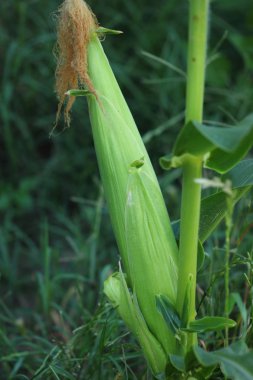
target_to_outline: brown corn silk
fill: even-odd
[[[57,14],[57,42],[55,51],[57,57],[56,82],[55,86],[59,101],[56,119],[56,125],[60,116],[62,108],[65,102],[66,93],[69,89],[76,88],[86,88],[95,95],[95,90],[87,72],[87,46],[90,40],[91,34],[99,27],[95,16],[86,3],[82,0],[65,0],[62,5],[58,8]],[[66,101],[64,113],[65,122],[69,125],[70,121],[69,113],[76,97],[71,96]]]

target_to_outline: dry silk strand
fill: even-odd
[[[69,89],[82,87],[87,87],[91,93],[96,94],[93,84],[88,74],[87,51],[87,45],[90,41],[91,35],[98,27],[97,19],[86,3],[82,0],[67,0],[58,8],[57,17],[58,21],[57,34],[57,44],[55,49],[57,58],[56,79],[56,91],[59,101],[56,124],[60,116],[63,105],[66,99],[64,114],[65,121],[69,126],[70,122],[69,113],[75,100],[74,96],[66,98],[66,93]]]
[[[56,87],[60,102],[58,116],[63,105],[67,91],[85,87],[89,93],[87,97],[90,119],[98,163],[107,203],[114,232],[122,260],[124,272],[112,276],[106,281],[104,290],[112,304],[117,307],[122,318],[137,338],[153,373],[163,373],[166,363],[165,357],[176,351],[176,341],[174,335],[168,328],[162,316],[156,308],[156,296],[163,294],[175,305],[177,292],[178,250],[167,211],[159,185],[148,155],[133,118],[112,71],[96,32],[98,24],[94,15],[82,0],[65,0],[58,13],[58,53],[59,61],[56,74],[57,83]],[[73,101],[70,96],[65,106],[65,120],[69,122],[69,114]]]

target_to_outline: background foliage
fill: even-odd
[[[0,105],[1,128],[0,141],[0,211],[1,215],[0,238],[1,297],[0,302],[0,379],[130,379],[149,378],[137,346],[102,296],[102,283],[109,273],[117,267],[118,256],[100,183],[85,101],[79,99],[74,106],[71,129],[64,129],[63,121],[50,138],[57,106],[54,90],[54,76],[55,60],[52,52],[55,41],[54,12],[60,4],[60,0],[11,0],[0,2],[0,35],[1,98]],[[184,107],[188,5],[186,0],[162,1],[158,3],[140,0],[122,2],[114,0],[98,1],[93,0],[89,3],[103,26],[123,30],[123,36],[107,37],[104,46],[121,87],[139,127],[157,172],[172,220],[179,217],[180,185],[180,170],[164,173],[158,166],[159,157],[168,152],[182,123]],[[219,123],[233,124],[252,111],[253,85],[253,3],[249,0],[212,1],[205,104],[205,120],[215,120]],[[232,238],[234,253],[231,264],[232,272],[231,288],[242,300],[236,317],[242,320],[251,301],[250,287],[245,284],[244,271],[249,277],[253,275],[251,264],[253,212],[250,200],[252,194],[236,208]],[[223,263],[224,231],[222,226],[205,248],[209,255],[199,276],[199,312],[213,314],[223,309]],[[211,336],[205,342],[212,347],[219,348],[221,336]],[[241,323],[233,335],[242,334],[246,324]],[[252,331],[248,335],[249,345],[253,345]]]

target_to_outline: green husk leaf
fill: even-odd
[[[181,316],[182,314],[181,330],[187,326],[188,321],[189,311],[191,309],[192,303],[191,305],[192,300],[191,295],[193,283],[193,278],[192,274],[189,274],[186,288],[185,295],[183,302],[182,311]]]
[[[143,166],[144,164],[144,157],[140,158],[142,159],[136,160],[132,163],[131,162],[130,168],[135,168],[137,169]]]
[[[161,191],[151,163],[136,126],[107,60],[98,37],[94,34],[88,46],[88,67],[89,75],[98,98],[94,97],[88,97],[89,111],[98,162],[106,199],[115,235],[127,277],[128,284],[135,292],[139,305],[148,327],[167,352],[174,352],[175,338],[169,333],[165,323],[156,309],[155,300],[155,295],[168,292],[175,301],[176,295],[177,273],[177,258],[178,250],[171,227],[167,211]]]
[[[98,163],[108,207],[114,232],[122,259],[125,272],[127,273],[128,279],[128,283],[131,284],[132,278],[129,267],[125,230],[125,207],[127,195],[127,186],[129,174],[129,168],[132,162],[144,157],[145,165],[145,172],[159,188],[158,182],[146,150],[132,116],[108,62],[98,37],[94,35],[89,44],[88,49],[88,64],[89,74],[96,92],[98,95],[99,103],[94,95],[87,97],[88,101],[89,111]],[[159,199],[163,199],[161,194]]]
[[[183,356],[177,355],[169,355],[170,361],[174,368],[181,372],[186,372],[185,358]]]
[[[160,344],[152,334],[148,328],[142,314],[135,294],[132,295],[128,289],[124,274],[120,270],[120,272],[115,273],[106,280],[104,284],[104,292],[107,296],[112,304],[117,310],[131,332],[135,335],[139,342],[146,358],[151,368],[154,375],[160,375],[164,373],[167,360],[164,352]]]
[[[178,156],[173,156],[173,154],[169,155],[167,155],[160,158],[159,161],[160,166],[165,170],[168,170],[172,168],[177,168],[182,166],[186,155]]]
[[[97,28],[96,33],[99,34],[105,34],[114,35],[123,34],[123,31],[111,29],[99,26],[101,27]]]
[[[177,334],[182,324],[179,316],[177,311],[167,296],[161,295],[157,295],[156,298],[156,306],[158,311],[160,312],[164,319],[167,325],[173,334]]]
[[[157,310],[155,296],[158,294],[165,294],[174,302],[176,301],[177,281],[177,248],[172,230],[168,221],[168,217],[166,207],[163,200],[160,195],[160,190],[152,179],[145,171],[145,164],[141,161],[142,166],[135,159],[135,163],[130,165],[125,212],[125,234],[127,241],[127,251],[133,287],[137,296],[144,317],[150,329],[157,337],[162,344],[167,353],[172,352],[175,340],[172,334],[170,334],[162,317]]]

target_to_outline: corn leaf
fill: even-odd
[[[191,350],[187,352],[185,356],[177,355],[169,355],[170,361],[174,368],[178,371],[185,373],[191,371],[192,375],[193,376],[188,378],[190,379],[195,380],[202,380],[209,379],[211,374],[212,374],[216,366],[216,365],[211,366],[209,367],[205,367],[201,366],[196,358],[194,353],[192,349]],[[169,374],[167,374],[171,376],[167,378],[169,379],[173,379],[178,377],[178,373],[171,370]]]
[[[223,317],[211,316],[212,317],[207,316],[200,319],[193,321],[190,322],[187,327],[182,329],[184,331],[195,333],[201,333],[209,331],[217,331],[222,330],[226,328],[231,328],[236,326],[236,322],[231,319]]]
[[[235,149],[230,153],[223,151],[219,149],[214,150],[206,162],[205,166],[216,171],[220,173],[225,173],[237,164],[248,152],[253,145],[253,114],[249,114],[237,127],[241,134],[238,138],[238,144],[234,145]]]
[[[219,192],[212,195],[202,199],[201,204],[200,224],[199,229],[199,238],[202,243],[209,237],[214,230],[224,218],[227,211],[227,195],[223,192]],[[250,187],[244,187],[234,190],[234,196],[233,201],[235,205],[248,191],[249,191]]]
[[[199,231],[199,237],[201,242],[204,242],[211,233],[214,230],[224,217],[227,210],[226,194],[220,191],[208,197],[202,199],[201,204],[200,226]],[[236,204],[250,189],[253,184],[253,159],[248,159],[240,162],[233,168],[228,172],[221,177],[222,181],[231,180],[231,187],[233,190],[233,203]]]
[[[227,195],[221,191],[202,199],[201,204],[200,224],[199,231],[199,238],[201,242],[204,242],[225,216],[227,209],[227,200],[226,202]],[[240,162],[232,169],[221,177],[222,181],[230,180],[233,191],[233,203],[236,204],[250,189],[253,184],[253,159],[248,159]]]
[[[227,196],[224,192],[220,191],[210,196],[206,197],[201,200],[201,209],[199,229],[199,234],[198,257],[198,270],[202,268],[204,258],[202,249],[204,249],[202,245],[207,239],[223,219],[227,211],[227,204],[226,200]],[[233,201],[235,205],[249,190],[250,190],[251,186],[246,186],[234,190],[234,196]],[[180,220],[172,222],[173,231],[179,231],[175,233],[180,233]]]
[[[184,155],[189,154],[196,156],[203,157],[206,167],[214,170],[220,173],[224,173],[231,169],[234,166],[246,155],[253,144],[253,114],[250,114],[236,126],[224,128],[218,127],[206,126],[193,121],[184,126],[177,139],[173,148],[173,154],[169,156],[165,156],[160,159],[160,164],[165,170],[182,165],[184,157]]]
[[[195,122],[190,122],[183,128],[176,141],[173,151],[174,155],[179,156],[185,153],[187,153],[198,156],[204,155],[209,152],[217,148],[225,152],[231,152],[237,148],[240,142],[240,139],[243,139],[248,133],[249,126],[247,129],[241,129],[237,127],[224,128],[208,126]]]
[[[220,191],[201,200],[201,208],[199,232],[199,237],[201,244],[205,241],[222,220],[226,214],[227,208],[227,194],[221,191]],[[228,172],[221,177],[222,181],[230,180],[233,193],[233,201],[235,205],[250,189],[253,184],[253,159],[248,159],[240,162]],[[179,238],[180,230],[180,221],[174,221],[172,225],[174,233],[177,239]],[[198,269],[201,262],[201,250],[199,245]]]
[[[253,185],[253,159],[248,159],[240,162],[231,170],[227,173],[222,176],[222,180],[224,181],[228,179],[231,181],[233,190],[234,189],[242,188],[244,187]]]
[[[242,341],[238,341],[230,346],[223,349],[211,352],[205,352],[202,348],[198,347],[194,347],[194,353],[200,364],[204,366],[209,367],[216,365],[220,365],[221,370],[225,376],[233,380],[252,380],[253,376],[253,352],[248,350],[247,345]]]

